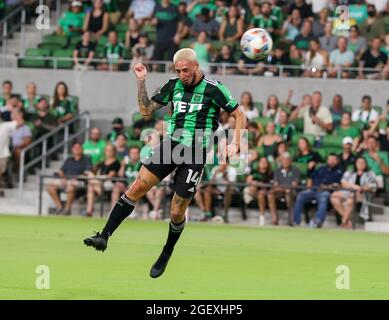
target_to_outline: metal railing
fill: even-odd
[[[8,46],[8,39],[10,39],[14,33],[18,31],[20,32],[19,45],[19,52],[22,56],[24,53],[26,37],[25,33],[26,17],[26,10],[22,4],[6,15],[0,22],[0,41],[2,49],[2,54],[6,54]],[[53,8],[55,12],[54,19],[55,24],[58,24],[62,10],[61,4],[61,0],[55,0],[55,4],[54,8]],[[44,4],[44,1],[40,0],[39,3],[40,5]],[[52,11],[50,11],[50,16],[52,16]],[[4,58],[2,64],[4,67]],[[35,30],[39,31],[38,29]]]
[[[286,190],[293,190],[296,194],[291,198],[296,198],[299,191],[309,190],[324,191],[332,192],[341,190],[351,192],[353,200],[352,216],[352,227],[355,231],[357,224],[357,191],[353,189],[342,188],[341,186],[335,187],[327,187],[323,189],[320,187],[312,187],[308,188],[302,185],[298,186],[289,186],[275,185],[268,183],[260,183],[260,188],[270,190],[275,187],[279,188],[282,187]],[[67,175],[64,179],[75,179],[85,182],[85,188],[89,180],[97,180],[101,181],[101,186],[102,190],[100,198],[100,216],[102,219],[104,212],[104,198],[103,196],[105,192],[104,185],[104,181],[121,182],[128,183],[128,179],[121,177],[91,176],[83,176]],[[214,181],[201,181],[197,188],[199,189],[207,185],[218,186],[225,186],[231,188],[237,188],[241,190],[248,186],[252,186],[252,184],[245,182],[228,182]],[[62,179],[60,176],[55,175],[39,174],[39,203],[38,214],[42,216],[43,198],[43,192],[44,184],[46,179]],[[243,221],[247,219],[245,211],[246,210],[243,198],[243,191],[236,194],[240,197],[243,205],[242,210],[242,215]],[[167,181],[161,181],[159,185],[165,190],[172,187],[172,183]],[[228,222],[228,208],[224,213],[223,217],[225,222]],[[166,212],[168,201],[164,201],[163,204],[164,211]],[[292,210],[295,199],[292,199],[291,207],[287,210]]]
[[[57,127],[29,145],[21,151],[19,173],[19,197],[22,197],[24,185],[24,181],[27,171],[41,162],[41,170],[46,169],[48,158],[51,155],[56,151],[63,147],[63,156],[65,160],[68,156],[69,142],[84,134],[87,141],[90,127],[90,116],[89,112],[83,112],[76,117]],[[32,150],[41,148],[41,153],[33,158],[32,160],[27,162],[26,159],[27,152],[31,152]],[[63,137],[62,141],[58,141],[48,150],[48,140],[59,136],[63,132]],[[84,125],[79,127],[75,133],[71,133],[70,130],[71,126],[81,123],[84,121]]]
[[[318,69],[301,65],[274,65],[261,63],[261,75],[266,77],[302,77],[305,71],[316,72],[320,72],[320,77],[312,77],[326,79],[330,77],[338,79],[342,79],[344,74],[348,74],[347,79],[355,79],[361,74],[365,75],[367,79],[371,75],[376,75],[378,80],[389,78],[389,70],[372,68],[350,67],[325,67]],[[251,72],[254,68],[258,68],[258,64],[246,64],[242,65],[237,63],[211,63],[200,64],[200,68],[205,68],[206,73],[210,73],[222,75],[238,75],[257,76]],[[61,62],[71,63],[74,68],[74,61],[73,57],[34,56],[33,56],[23,56],[19,58],[36,61],[45,61],[44,68],[58,69]],[[142,62],[149,66],[157,66],[156,70],[149,69],[152,71],[167,73],[175,72],[171,61],[157,61],[151,60]],[[84,63],[87,59],[95,65],[103,63],[108,64],[108,71],[115,71],[114,67],[117,63],[101,58],[85,59],[87,58],[78,58],[78,61]],[[127,59],[122,59],[120,65],[119,71],[127,71],[132,65],[135,60]],[[7,55],[3,55],[2,59],[9,58]],[[95,69],[89,64],[91,70]],[[242,70],[246,69],[245,74]],[[334,74],[331,76],[330,71]],[[288,71],[288,75],[284,74]]]
[[[21,32],[20,40],[19,44],[22,49],[24,44],[25,39],[24,34],[24,28],[26,20],[26,12],[23,5],[20,5],[11,12],[0,21],[0,28],[1,32],[0,41],[2,44],[2,53],[5,54],[7,50],[8,39],[12,36],[14,32],[19,31]]]

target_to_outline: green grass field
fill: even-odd
[[[52,217],[24,217],[0,216],[0,299],[7,299],[389,299],[389,236],[385,234],[308,229],[240,227],[236,226],[189,223],[186,228],[164,275],[157,279],[151,279],[148,274],[151,265],[159,254],[167,234],[167,223],[161,222],[126,221],[110,240],[109,247],[105,253],[97,252],[83,245],[82,239],[94,230],[100,230],[105,220],[95,219]],[[38,290],[35,286],[37,276],[35,272],[37,265],[47,265],[50,271],[50,290]],[[350,290],[340,290],[335,287],[337,265],[347,265],[350,270]]]

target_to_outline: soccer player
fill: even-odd
[[[102,232],[85,239],[83,243],[103,252],[107,247],[108,239],[122,222],[127,217],[133,212],[136,203],[154,186],[175,170],[174,181],[174,193],[171,204],[169,230],[167,240],[160,255],[150,270],[150,276],[154,278],[159,277],[164,271],[185,225],[185,212],[196,191],[206,160],[206,151],[209,147],[210,135],[218,128],[218,120],[221,108],[231,114],[236,120],[236,126],[231,143],[226,146],[224,154],[228,157],[235,157],[239,151],[240,145],[240,130],[246,127],[246,119],[243,112],[226,87],[221,83],[202,74],[195,52],[187,47],[176,52],[173,59],[175,70],[177,77],[171,79],[150,99],[147,92],[145,83],[147,72],[146,67],[140,63],[134,65],[134,70],[137,80],[139,110],[143,116],[149,116],[158,109],[172,101],[173,108],[166,137],[159,145],[155,147],[150,157],[144,161],[137,177],[126,193],[122,195],[111,210],[109,218]]]

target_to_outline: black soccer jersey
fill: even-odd
[[[218,119],[220,114],[221,108],[230,113],[234,111],[238,106],[238,102],[233,98],[229,90],[223,84],[216,80],[203,76],[199,83],[191,87],[185,87],[179,78],[171,78],[151,99],[157,103],[162,105],[166,105],[172,101],[172,115],[170,119],[167,131],[168,136],[173,140],[178,141],[188,146],[192,145],[199,132],[203,132],[199,137],[203,147],[208,146],[210,136],[218,127]]]

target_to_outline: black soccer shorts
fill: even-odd
[[[192,198],[195,195],[197,187],[200,181],[206,161],[206,149],[204,148],[188,147],[175,141],[173,141],[169,138],[168,137],[153,149],[151,156],[143,160],[142,164],[162,181],[167,176],[175,170],[174,181],[172,188],[180,197],[188,199]]]

